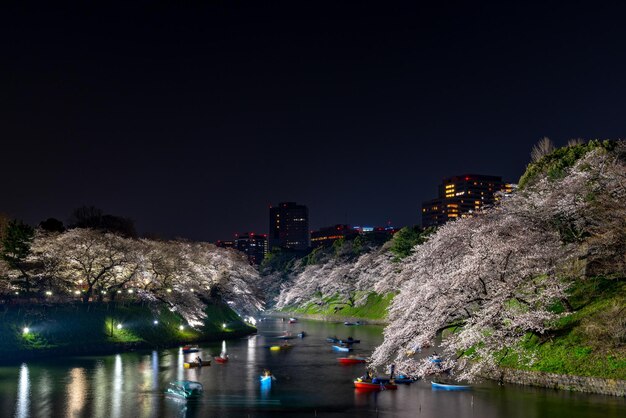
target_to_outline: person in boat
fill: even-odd
[[[272,376],[272,375],[269,369],[264,369],[263,376],[266,377]]]
[[[394,383],[393,382],[394,380],[395,366],[396,368],[395,364],[391,364],[390,369],[390,382]]]
[[[361,378],[362,381],[372,381],[373,377],[373,371],[368,367],[366,367],[366,371],[364,375]]]
[[[220,354],[220,358],[225,359],[229,358],[228,357],[228,356],[223,350]]]
[[[202,367],[202,361],[200,357],[201,356],[197,356],[195,360],[198,363],[199,367]]]

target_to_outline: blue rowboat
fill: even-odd
[[[431,385],[432,389],[438,390],[455,391],[459,391],[470,390],[472,386],[466,385],[460,385],[446,384],[434,382],[431,382]]]
[[[402,384],[410,384],[416,381],[416,379],[412,377],[404,375],[397,375],[399,376],[395,377],[395,383]]]
[[[333,350],[343,352],[348,352],[353,351],[353,348],[347,347],[343,347],[335,345],[332,346]]]
[[[260,382],[261,386],[267,386],[271,385],[272,380],[272,376],[260,376]]]

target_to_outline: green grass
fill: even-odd
[[[298,314],[331,315],[341,316],[355,318],[371,319],[382,320],[386,318],[388,308],[396,294],[390,293],[382,295],[374,292],[357,292],[350,298],[352,301],[357,300],[363,297],[367,298],[365,303],[354,307],[354,303],[339,295],[335,295],[324,297],[319,303],[311,302],[300,306],[288,307],[283,311],[292,312]]]
[[[555,324],[555,330],[546,336],[529,336],[521,346],[523,357],[534,356],[537,360],[530,365],[516,354],[507,354],[501,363],[502,366],[521,369],[563,374],[621,379],[626,381],[626,331],[624,327],[626,323],[626,282],[598,277],[579,282],[572,290],[570,302],[575,310],[573,314],[564,317]]]
[[[228,335],[249,332],[255,330],[243,322],[239,316],[225,304],[211,304],[206,309],[207,317],[202,325],[194,329],[179,315],[162,307],[155,310],[146,305],[136,304],[61,304],[49,306],[38,305],[18,306],[8,306],[0,311],[0,353],[5,354],[5,358],[14,354],[52,349],[62,350],[79,348],[84,352],[123,345],[136,344],[147,346],[162,346],[194,342],[218,338],[228,338]],[[23,334],[24,327],[29,327],[29,333]]]

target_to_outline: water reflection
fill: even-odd
[[[48,370],[43,370],[38,382],[36,386],[37,410],[37,416],[44,418],[52,417],[52,404],[51,400],[52,390],[52,384]]]
[[[116,354],[115,357],[113,378],[112,393],[112,404],[111,417],[115,418],[119,418],[121,415],[121,403],[123,379],[122,358],[120,354]]]
[[[66,388],[66,396],[67,400],[66,411],[66,417],[71,418],[76,416],[80,416],[85,405],[85,397],[87,390],[87,383],[84,368],[72,368],[69,373],[69,382]]]
[[[20,370],[18,384],[18,389],[16,407],[16,412],[15,414],[16,418],[25,418],[30,416],[30,379],[28,366],[25,363],[21,365]]]
[[[93,380],[94,394],[94,401],[93,410],[96,418],[102,418],[107,417],[107,398],[109,395],[109,382],[106,375],[106,369],[104,364],[101,360],[96,363]]]

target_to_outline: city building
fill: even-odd
[[[333,226],[321,228],[319,230],[311,231],[311,246],[314,248],[324,246],[330,246],[335,241],[342,238],[346,238],[349,239],[358,235],[359,231],[356,230],[348,225],[339,224]]]
[[[235,241],[231,240],[219,240],[215,242],[215,245],[222,248],[235,248]]]
[[[400,229],[389,225],[387,226],[378,226],[374,227],[370,226],[352,226],[343,224],[339,224],[329,227],[320,228],[319,230],[311,231],[311,246],[314,248],[322,246],[330,246],[335,241],[341,238],[350,239],[356,238],[359,235],[367,235],[371,238],[380,239],[384,242],[386,240],[392,235]]]
[[[432,226],[439,226],[452,219],[463,218],[469,216],[476,211],[494,204],[498,198],[495,193],[500,192],[511,193],[515,185],[503,183],[502,178],[498,176],[493,176],[473,174],[467,174],[445,178],[439,188],[437,198],[422,203],[422,226],[426,228]]]
[[[267,254],[268,250],[268,244],[267,235],[263,234],[256,234],[252,232],[244,232],[246,233],[236,234],[235,243],[235,248],[248,256],[249,261],[253,264],[260,265]]]
[[[276,247],[287,248],[297,250],[305,250],[309,248],[310,244],[310,238],[308,208],[303,205],[299,205],[294,202],[281,202],[277,207],[270,207],[269,214],[269,246],[270,250]]]

